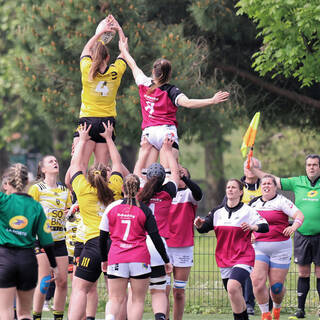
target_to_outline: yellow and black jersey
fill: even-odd
[[[51,188],[44,182],[42,181],[31,186],[28,192],[33,198],[41,204],[43,208],[49,222],[52,236],[54,241],[60,241],[65,239],[65,232],[66,214],[65,210],[69,208],[72,204],[71,200],[71,196],[69,191],[64,185],[58,184],[55,188]]]
[[[85,226],[83,222],[83,219],[79,213],[79,222],[77,226],[76,237],[75,241],[78,242],[84,243],[85,239]]]
[[[75,217],[76,217],[75,221],[67,221],[66,224],[66,245],[68,253],[68,256],[73,257],[74,255],[74,248],[76,240],[77,230],[79,224],[81,219],[79,212],[75,213]]]
[[[116,96],[123,75],[126,69],[126,63],[123,59],[119,58],[112,64],[108,66],[108,67],[104,73],[98,72],[93,81],[90,81],[88,77],[92,62],[92,58],[88,56],[81,57],[80,66],[82,77],[82,92],[81,97],[82,101],[80,113],[80,117],[116,117]]]
[[[250,184],[245,182],[245,177],[242,177],[241,180],[244,184],[242,202],[243,202],[247,204],[253,199],[262,195],[261,188],[260,180],[259,178],[255,184]]]
[[[97,195],[97,190],[89,183],[85,177],[82,172],[77,172],[72,178],[72,188],[76,194],[77,198],[79,204],[80,214],[83,220],[85,227],[85,242],[100,235],[99,227],[101,219],[106,207],[99,202]],[[123,180],[121,174],[113,172],[109,180],[109,188],[113,191],[114,195],[114,199],[117,200],[122,198],[122,190]]]

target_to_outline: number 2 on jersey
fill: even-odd
[[[99,81],[98,85],[96,87],[95,91],[101,93],[102,96],[107,96],[108,92],[109,92],[109,90],[107,86],[107,82],[105,81]]]
[[[132,220],[121,220],[121,224],[122,223],[127,225],[126,228],[123,238],[124,241],[126,241],[128,237],[130,231],[131,221]]]

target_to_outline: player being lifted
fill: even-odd
[[[169,83],[171,76],[171,62],[165,59],[157,59],[153,64],[151,77],[147,77],[137,65],[135,61],[130,54],[128,50],[127,38],[121,38],[119,42],[119,48],[123,57],[126,61],[131,69],[136,83],[139,88],[140,101],[142,113],[142,137],[146,137],[149,143],[153,146],[146,163],[146,167],[157,161],[160,152],[161,163],[167,168],[166,156],[160,150],[166,135],[175,140],[173,145],[175,158],[178,159],[179,150],[178,142],[176,113],[179,106],[190,108],[200,108],[214,104],[217,104],[228,100],[229,93],[220,91],[210,98],[204,99],[190,99],[175,86]]]

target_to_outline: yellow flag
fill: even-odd
[[[255,139],[258,125],[259,124],[260,116],[260,112],[257,112],[254,116],[243,138],[243,140],[241,148],[241,152],[243,157],[246,157],[247,153],[248,147],[252,147],[254,144]]]

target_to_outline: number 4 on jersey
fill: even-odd
[[[96,87],[95,91],[101,93],[102,96],[107,96],[108,92],[109,92],[109,90],[107,86],[107,82],[105,81],[99,81],[98,85]]]

